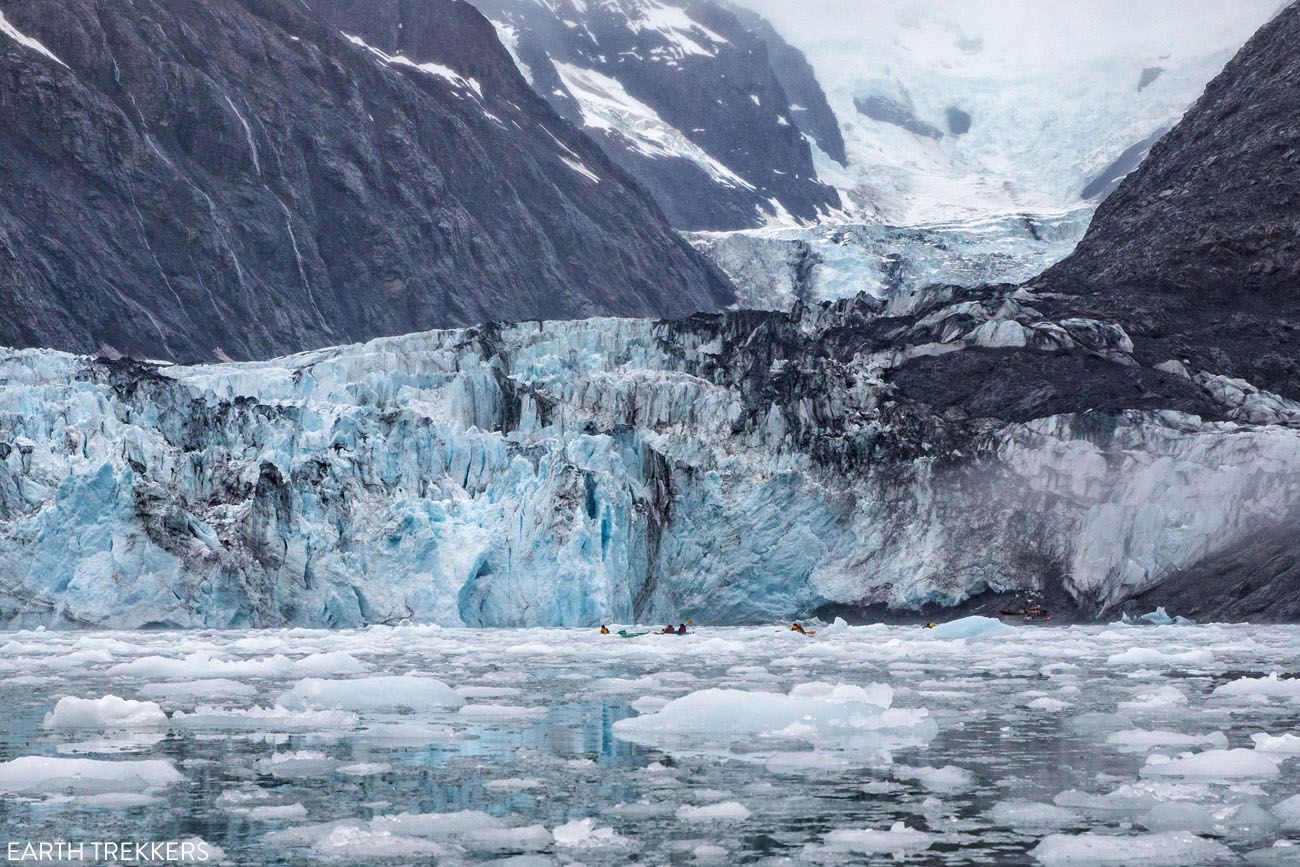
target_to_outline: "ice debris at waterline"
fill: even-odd
[[[24,632],[0,634],[0,699],[7,712],[0,740],[0,802],[10,839],[33,839],[74,825],[122,839],[186,839],[198,835],[231,863],[468,863],[555,864],[672,863],[1097,865],[1290,865],[1300,850],[1300,686],[1300,627],[1170,626],[1009,627],[980,633],[974,620],[953,638],[919,627],[837,625],[810,638],[776,625],[624,639],[587,629],[470,630],[408,625],[350,630]],[[1112,659],[1155,656],[1198,663],[1116,666]]]
[[[0,623],[12,626],[190,627],[343,626],[414,621],[453,626],[584,625],[611,621],[749,623],[799,616],[829,605],[882,605],[899,611],[960,603],[986,592],[1051,592],[1097,614],[1258,536],[1300,505],[1300,432],[1282,426],[1289,410],[1265,401],[1232,423],[1171,411],[1078,412],[964,429],[927,407],[943,395],[900,391],[895,376],[910,361],[954,353],[1023,352],[1032,362],[1066,350],[1129,369],[1134,345],[1120,327],[1088,319],[1043,319],[1029,293],[972,300],[953,287],[937,287],[885,303],[856,299],[779,314],[746,312],[674,322],[605,319],[507,325],[409,335],[264,362],[173,367],[90,359],[41,350],[0,350]],[[1203,379],[1215,395],[1242,395]]]

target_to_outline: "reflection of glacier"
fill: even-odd
[[[1085,207],[1053,215],[1012,215],[916,226],[852,223],[796,227],[772,227],[732,232],[700,232],[687,234],[694,245],[711,258],[736,283],[740,308],[787,309],[798,299],[809,301],[852,297],[860,291],[881,299],[935,283],[973,286],[988,283],[1019,283],[1030,279],[1068,255],[1086,230],[1092,208]]]
[[[1114,602],[1237,540],[1299,502],[1300,437],[1288,428],[1206,423],[1173,412],[1061,417],[998,427],[972,441],[955,441],[941,421],[894,405],[882,371],[909,353],[855,350],[877,315],[862,301],[785,314],[746,313],[669,323],[603,319],[426,333],[259,363],[162,368],[37,351],[0,351],[0,621],[14,624],[344,625],[409,618],[452,624],[566,624],[693,617],[708,623],[788,617],[834,601],[912,607],[928,601],[955,602],[981,592],[1054,582],[1091,608]],[[1080,347],[1120,359],[1128,339],[1080,320],[1033,324],[1026,302],[942,307],[918,321],[915,353],[927,355],[971,346]]]

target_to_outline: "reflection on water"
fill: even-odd
[[[202,839],[221,848],[231,863],[319,862],[333,846],[276,837],[274,831],[353,819],[366,829],[344,861],[367,860],[372,818],[476,811],[504,820],[504,832],[408,838],[435,841],[446,863],[481,862],[527,854],[541,862],[798,863],[1035,864],[1033,849],[1048,833],[1144,834],[1143,818],[1156,802],[1181,799],[1228,811],[1245,802],[1269,807],[1300,791],[1299,761],[1279,755],[1276,774],[1256,778],[1181,780],[1155,787],[1142,773],[1152,751],[1177,756],[1179,749],[1123,750],[1106,741],[1116,731],[1224,732],[1231,747],[1252,747],[1251,733],[1295,731],[1300,718],[1300,695],[1262,700],[1215,697],[1214,688],[1230,679],[1287,669],[1300,645],[1300,630],[1287,628],[1026,628],[1016,634],[944,641],[901,627],[849,629],[811,639],[771,629],[706,630],[686,638],[609,639],[574,630],[460,631],[402,627],[341,632],[19,633],[0,637],[1,760],[37,755],[121,761],[165,758],[185,779],[167,789],[90,792],[57,783],[3,796],[0,822],[7,840]],[[869,750],[839,739],[844,726],[874,726],[858,717],[819,723],[810,698],[810,725],[737,737],[697,734],[694,748],[619,738],[614,724],[663,702],[713,687],[779,694],[813,681],[894,686],[894,709],[926,708],[938,731],[912,748]],[[303,708],[222,723],[218,713],[277,706],[279,695],[307,676],[345,678],[406,673],[435,677],[466,694],[473,713],[451,708],[360,710],[342,727],[304,725]],[[44,719],[61,696],[138,698],[158,694],[169,724],[130,728],[50,729]],[[199,652],[224,662],[285,658],[256,675],[230,678],[256,687],[255,696],[202,698],[192,682],[225,676],[212,665],[166,677],[120,665],[152,655],[179,660]],[[1051,805],[1069,790],[1100,796],[1119,791],[1131,798],[1122,809],[1077,807],[1047,827],[1008,826],[990,818],[995,805],[1011,801]],[[927,835],[923,846],[895,851],[831,845],[843,829],[887,830],[898,821]],[[1213,659],[1195,667],[1117,664],[1113,655],[1130,647],[1209,650]],[[1284,819],[1265,833],[1198,829],[1240,854],[1276,849],[1296,834]],[[564,845],[552,831],[585,817],[612,835]],[[338,675],[299,662],[322,652],[347,655]],[[427,863],[428,856],[397,853],[394,863]],[[1162,686],[1169,701],[1134,700]],[[201,726],[185,720],[199,707],[211,708]],[[719,815],[685,811],[715,805]]]

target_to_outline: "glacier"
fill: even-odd
[[[1101,614],[1264,528],[1280,526],[1300,503],[1300,407],[1236,381],[1185,370],[1186,384],[1225,408],[1218,421],[1176,410],[1080,411],[1012,421],[980,420],[974,434],[958,434],[943,414],[903,395],[889,377],[910,360],[960,352],[1084,353],[1120,367],[1136,364],[1122,328],[1088,320],[1047,321],[1035,312],[1033,292],[973,301],[954,286],[880,302],[867,296],[777,313],[742,312],[671,322],[613,319],[496,325],[387,338],[265,361],[185,367],[83,357],[46,350],[0,350],[0,623],[15,626],[181,627],[343,626],[410,621],[459,626],[585,625],[606,622],[750,623],[808,615],[842,606],[907,613],[1002,592],[1058,593],[1087,615]],[[884,347],[869,336],[884,327],[891,335]]]
[[[991,215],[915,225],[894,225],[837,218],[810,225],[774,224],[762,228],[720,232],[683,232],[684,236],[722,270],[737,288],[736,308],[786,311],[797,301],[827,301],[855,297],[860,291],[881,299],[907,294],[935,284],[974,286],[990,283],[1019,283],[1032,279],[1068,255],[1082,238],[1091,217],[1091,205],[1056,212]]]

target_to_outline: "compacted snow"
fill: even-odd
[[[66,838],[73,827],[95,838],[203,840],[230,863],[619,863],[1183,865],[1300,864],[1300,692],[1293,689],[1300,628],[1209,625],[1014,626],[972,617],[937,627],[821,625],[812,638],[779,626],[698,629],[688,636],[601,637],[595,629],[468,630],[408,625],[351,630],[69,632],[0,633],[0,697],[6,709],[0,752],[0,821],[9,840]]]

